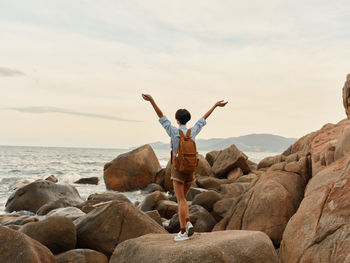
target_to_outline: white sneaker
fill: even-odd
[[[177,236],[174,237],[174,241],[181,241],[188,240],[189,238],[187,232],[185,232],[182,234],[181,235],[181,231],[180,231]]]
[[[189,220],[186,224],[186,232],[188,236],[189,237],[193,235],[194,233],[194,228],[191,222]]]

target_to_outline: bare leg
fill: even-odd
[[[186,183],[184,186],[184,193],[185,199],[187,194],[187,193],[191,186],[191,183]],[[186,208],[186,214],[185,219],[186,219],[188,218],[189,220],[189,208],[186,200],[187,207],[186,205],[187,210]]]
[[[188,210],[188,206],[184,193],[184,184],[177,181],[173,180],[173,184],[175,193],[178,203],[178,213],[179,217],[180,227],[182,230],[185,229],[186,225],[186,215]]]

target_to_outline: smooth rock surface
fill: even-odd
[[[103,254],[99,252],[89,249],[73,249],[55,256],[56,262],[59,263],[108,263],[108,258]]]

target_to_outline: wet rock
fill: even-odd
[[[109,263],[136,263],[140,262],[149,263],[158,262],[163,263],[170,262],[183,263],[187,262],[198,263],[211,263],[215,262],[220,263],[279,263],[279,259],[269,238],[263,232],[249,231],[221,231],[223,232],[203,233],[195,233],[193,238],[184,242],[173,242],[174,235],[168,235],[152,234],[126,241],[117,246]]]
[[[160,225],[144,213],[140,211],[131,204],[125,202],[113,201],[111,204],[97,208],[86,215],[74,221],[78,234],[77,248],[90,248],[101,252],[109,257],[113,252],[116,245],[128,239],[135,238],[150,233],[168,233]]]
[[[88,249],[73,249],[55,256],[56,262],[59,263],[108,263],[108,258],[103,254],[94,250]]]
[[[130,152],[119,155],[118,157],[104,166],[104,179],[107,189],[109,189],[123,192],[126,191],[131,191],[144,188],[151,183],[155,182],[156,175],[161,169],[159,162],[151,146],[147,144],[134,150]]]
[[[77,234],[76,229],[74,225],[71,220],[65,217],[61,216],[53,216],[38,222],[30,223],[26,224],[18,230],[23,233],[36,240],[50,249],[52,253],[57,254],[75,248]]]
[[[54,183],[57,183],[58,181],[58,180],[54,175],[50,175],[50,176],[45,179],[45,180],[50,181]]]
[[[212,216],[206,209],[198,205],[193,205],[189,208],[191,224],[192,223],[193,224],[195,232],[210,232],[213,228],[216,223],[215,219]],[[171,233],[178,233],[180,230],[180,225],[179,221],[178,214],[175,214],[171,219],[169,223],[169,225],[166,229]]]
[[[48,248],[26,235],[20,232],[10,229],[6,227],[0,226],[0,238],[1,242],[0,251],[0,262],[3,263],[26,262],[27,263],[56,263],[55,259],[53,255]]]
[[[18,189],[11,195],[7,201],[6,206],[6,211],[10,212],[15,211],[26,210],[31,212],[36,213],[39,208],[46,204],[57,200],[61,198],[65,198],[73,202],[83,202],[76,188],[70,185],[66,185],[58,184],[47,181],[42,180],[40,181],[33,182]]]
[[[89,184],[98,185],[99,181],[99,178],[97,177],[90,177],[88,178],[82,178],[74,182],[76,184]]]

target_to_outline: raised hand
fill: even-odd
[[[153,101],[153,99],[151,95],[147,94],[142,94],[142,98],[147,101],[151,101],[149,102]]]
[[[226,102],[223,100],[219,101],[215,104],[215,107],[224,107],[228,102],[227,100]]]

